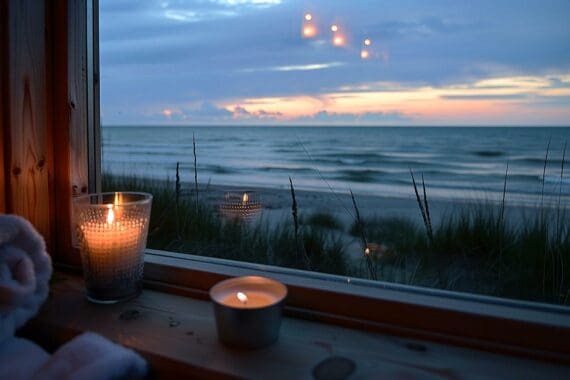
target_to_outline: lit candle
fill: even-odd
[[[88,296],[90,300],[97,302],[110,302],[132,297],[140,292],[143,266],[143,253],[145,248],[152,195],[139,193],[103,193],[103,194],[80,197],[75,200],[81,251]],[[123,202],[123,194],[130,200]]]
[[[249,291],[247,292],[237,292],[237,293],[228,295],[225,299],[223,299],[222,303],[227,306],[239,308],[250,308],[263,307],[271,305],[276,302],[276,297],[272,295],[263,292],[255,291]]]
[[[283,284],[271,279],[257,276],[247,276],[225,280],[215,285],[210,291],[210,296],[213,301],[218,335],[221,342],[230,346],[244,348],[257,348],[266,346],[274,342],[278,339],[282,308],[288,290]]]

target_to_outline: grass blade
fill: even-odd
[[[196,211],[198,214],[199,210],[198,187],[197,163],[196,146],[195,134],[193,132],[193,149],[194,169],[195,189],[195,201]]]
[[[377,280],[376,272],[373,265],[368,249],[368,245],[364,228],[359,209],[355,198],[351,189],[350,193],[355,212],[355,221],[360,234],[363,250],[365,254],[365,258],[369,275],[369,279]]]
[[[414,175],[412,169],[410,169],[411,179],[412,177],[412,182],[418,205],[419,208],[423,219],[424,225],[426,229],[426,233],[431,244],[432,242],[433,244],[432,237],[429,231],[429,226],[425,210],[421,199],[418,191],[417,186]]]
[[[433,243],[433,231],[432,226],[429,209],[429,205],[426,190],[425,182],[423,173],[422,174],[423,197],[426,216],[427,224],[429,228],[429,233],[430,239]]]

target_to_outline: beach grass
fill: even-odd
[[[141,191],[153,194],[152,216],[149,229],[148,248],[159,249],[336,274],[481,294],[560,304],[570,304],[570,215],[567,207],[549,207],[542,205],[520,217],[511,217],[504,206],[488,203],[456,207],[431,226],[433,238],[427,234],[419,214],[417,219],[401,217],[362,217],[345,230],[343,223],[330,213],[319,211],[311,213],[302,209],[292,208],[303,216],[296,225],[291,218],[275,223],[269,223],[263,219],[251,222],[223,218],[215,207],[195,197],[191,191],[176,201],[177,187],[173,181],[161,181],[126,175],[120,176],[103,175],[103,190]],[[368,258],[352,259],[346,250],[351,241],[361,241],[363,235],[367,244],[377,248]]]
[[[343,243],[340,238],[331,235],[312,225],[298,226],[296,230],[292,223],[282,223],[271,227],[263,220],[252,223],[237,219],[226,219],[221,216],[216,208],[192,197],[183,197],[177,200],[176,194],[181,190],[174,183],[131,176],[118,176],[102,175],[102,187],[104,191],[138,191],[152,193],[153,201],[147,246],[154,249],[188,253],[199,255],[316,271],[326,273],[348,275],[353,274],[352,266],[346,254]],[[298,254],[297,243],[307,259]]]

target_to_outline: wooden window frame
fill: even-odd
[[[73,196],[100,190],[100,159],[98,36],[98,0],[59,0],[40,2],[32,0],[0,0],[0,55],[11,59],[0,59],[0,154],[0,189],[5,190],[0,196],[0,212],[11,212],[23,215],[32,221],[46,237],[55,263],[61,268],[80,270],[79,254],[72,246],[73,227],[71,201]],[[245,274],[265,274],[285,282],[290,289],[286,311],[289,315],[356,328],[473,347],[480,349],[555,361],[570,362],[570,312],[568,308],[379,282],[346,278],[274,267],[153,250],[147,250],[145,258],[145,285],[152,288],[205,299],[209,288],[221,279]],[[32,96],[38,99],[47,93],[46,102],[38,109],[31,109],[29,114],[42,116],[41,134],[29,136],[44,154],[22,163],[24,141],[18,141],[18,127],[27,128],[26,122],[18,119],[13,105],[18,103],[22,84],[11,79],[27,75],[33,70],[26,68],[15,68],[12,61],[25,53],[16,49],[22,38],[31,39],[40,44],[37,35],[21,29],[13,19],[13,11],[24,19],[39,22],[35,27],[40,36],[45,26],[46,36],[40,58],[34,61],[35,69],[46,74],[46,79]],[[47,194],[47,203],[32,207],[21,201],[31,192]],[[25,172],[29,180],[21,180]]]

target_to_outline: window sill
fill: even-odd
[[[253,351],[230,350],[217,342],[212,306],[209,302],[146,289],[138,298],[128,302],[111,306],[95,305],[86,301],[83,292],[83,282],[80,277],[57,273],[59,280],[52,285],[50,297],[37,317],[27,327],[23,334],[52,349],[85,330],[94,331],[141,353],[149,362],[157,378],[171,378],[184,376],[204,378],[221,377],[272,378],[310,378],[314,367],[323,360],[332,356],[342,356],[352,360],[356,363],[355,378],[431,377],[438,376],[469,378],[507,378],[528,377],[561,378],[568,373],[568,367],[560,364],[536,361],[424,341],[408,339],[286,317],[283,322],[279,341],[271,347]]]
[[[567,308],[535,303],[524,302],[381,282],[335,276],[284,268],[162,251],[148,250],[145,256],[145,279],[148,286],[156,290],[208,300],[207,292],[211,286],[223,279],[234,276],[253,275],[269,276],[286,284],[289,289],[286,312],[290,316],[362,330],[463,346],[493,352],[568,363],[570,359],[570,351],[567,343],[570,339],[570,314]]]

